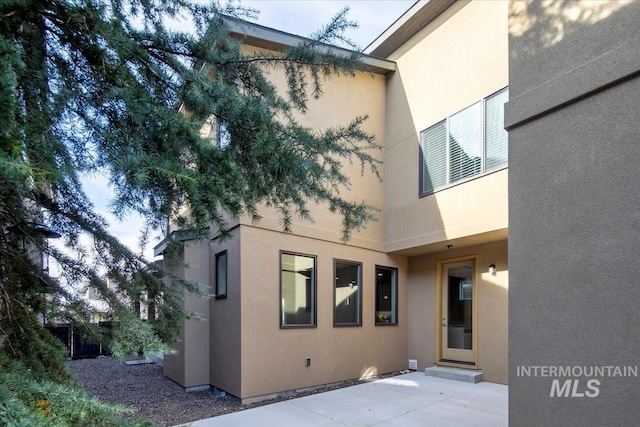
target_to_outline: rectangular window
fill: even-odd
[[[430,127],[421,133],[420,155],[421,173],[420,195],[425,195],[458,182],[507,166],[507,133],[504,129],[504,105],[508,98],[508,87],[480,101]]]
[[[219,252],[215,257],[215,299],[226,298],[227,294],[227,251]]]
[[[281,327],[287,327],[316,326],[316,258],[312,256],[281,252],[281,289],[280,296],[281,300],[280,317]]]
[[[426,131],[422,133],[422,171],[423,175],[422,180],[422,192],[427,193],[433,192],[434,190],[445,186],[447,182],[447,146],[446,141],[447,129],[446,120],[433,126]]]
[[[334,286],[334,326],[359,326],[362,324],[361,315],[361,301],[362,297],[361,284],[361,274],[362,264],[348,261],[334,260],[334,275],[335,279]]]
[[[507,165],[507,145],[508,135],[504,127],[504,105],[508,100],[508,89],[504,89],[485,100],[485,138],[486,142],[485,149],[485,170],[488,171],[498,169]]]
[[[479,102],[453,115],[449,119],[449,138],[448,142],[449,150],[449,182],[453,183],[481,174],[482,142],[482,104]]]
[[[222,120],[216,120],[216,143],[219,148],[223,150],[227,148],[231,142],[231,135],[228,129],[228,123]]]
[[[398,269],[389,267],[376,266],[375,289],[375,325],[397,325],[397,295],[398,291],[397,286],[397,275]]]

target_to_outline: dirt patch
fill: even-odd
[[[377,379],[396,375],[401,372],[396,372],[362,380],[350,380],[313,389],[298,393],[289,394],[285,397],[271,399],[248,405],[242,405],[239,399],[229,395],[222,397],[215,394],[210,390],[186,393],[182,387],[165,377],[160,366],[154,363],[147,364],[129,365],[110,357],[99,357],[95,359],[72,360],[68,362],[68,367],[74,372],[88,393],[108,403],[117,404],[132,408],[136,411],[130,418],[145,418],[161,426],[172,426],[264,405],[359,384]]]

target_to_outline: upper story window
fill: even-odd
[[[458,182],[507,166],[507,133],[504,129],[504,105],[508,98],[508,88],[505,88],[422,131],[420,143],[420,195],[425,195]]]
[[[231,135],[228,129],[227,122],[221,120],[217,120],[215,128],[216,136],[216,143],[219,148],[224,150],[230,145],[231,141]]]

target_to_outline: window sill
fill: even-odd
[[[361,327],[362,325],[361,321],[360,323],[334,323],[333,327]]]
[[[504,170],[508,169],[508,165],[486,172],[482,174],[467,178],[468,179],[461,180],[451,184],[441,187],[431,192],[419,192],[419,198],[421,198],[429,196],[445,190],[447,190],[466,183],[485,177]]]
[[[224,295],[217,295],[213,298],[216,300],[223,299],[227,299],[227,295],[226,294]]]
[[[398,322],[393,323],[389,322],[377,322],[376,321],[375,326],[398,326]]]
[[[281,323],[280,328],[281,329],[310,329],[317,328],[317,325],[310,324],[308,325],[282,325]]]

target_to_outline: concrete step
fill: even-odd
[[[482,370],[475,370],[458,368],[441,366],[434,366],[425,369],[425,374],[428,376],[471,383],[477,383],[483,381],[483,377]]]

